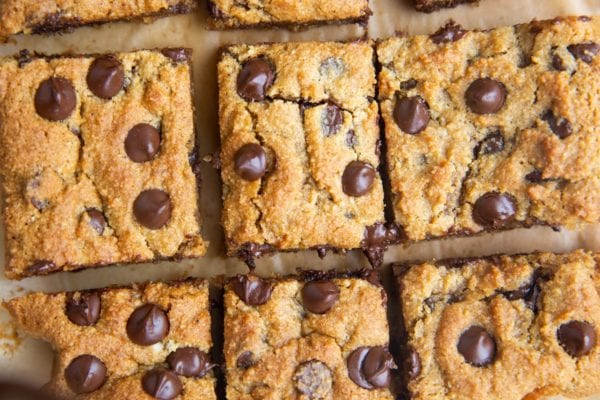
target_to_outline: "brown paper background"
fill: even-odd
[[[201,156],[207,156],[218,150],[216,65],[218,48],[224,44],[242,42],[325,40],[345,40],[360,37],[366,33],[373,38],[384,38],[400,31],[411,34],[432,33],[451,18],[468,28],[486,29],[563,15],[600,15],[600,0],[482,0],[478,6],[467,5],[430,14],[415,13],[408,0],[371,0],[372,17],[367,30],[355,25],[321,27],[299,32],[290,32],[283,30],[211,31],[206,28],[208,19],[203,0],[199,10],[190,15],[165,18],[148,25],[133,23],[116,23],[93,28],[82,28],[70,34],[49,37],[21,36],[0,47],[0,56],[11,55],[24,48],[49,54],[66,52],[81,53],[97,53],[123,51],[145,48],[178,47],[184,46],[193,48],[196,119]],[[223,257],[222,231],[219,225],[221,197],[218,174],[207,162],[202,167],[203,186],[201,196],[204,234],[211,242],[207,256],[201,259],[130,266],[118,266],[9,282],[4,276],[0,276],[0,299],[5,300],[32,290],[52,291],[85,289],[157,279],[174,279],[188,276],[211,277],[223,274],[243,273],[247,270],[241,262]],[[600,226],[587,226],[576,232],[566,231],[557,232],[541,227],[467,238],[458,238],[393,247],[386,255],[386,262],[507,253],[538,251],[564,252],[579,247],[600,251]],[[0,379],[16,377],[32,383],[43,383],[49,379],[52,362],[52,351],[46,343],[24,337],[13,339],[14,331],[4,310],[0,308]],[[321,261],[313,251],[265,257],[259,261],[257,272],[261,274],[291,274],[298,268],[326,269],[335,267],[356,268],[367,265],[366,259],[357,251],[344,256],[331,254]],[[0,225],[0,242],[4,237],[4,228]]]

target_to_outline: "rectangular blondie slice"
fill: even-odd
[[[252,275],[234,277],[227,285],[225,291],[224,351],[226,367],[227,395],[228,400],[251,399],[394,399],[389,389],[391,369],[395,367],[388,349],[388,326],[386,316],[386,296],[374,271],[361,275],[341,277],[325,273],[310,273],[299,279],[264,280]]]
[[[480,259],[452,260],[408,266],[397,266],[395,270],[404,319],[406,348],[403,362],[411,398],[417,400],[467,399],[480,400],[501,400],[540,399],[560,394],[569,398],[581,398],[599,393],[600,347],[597,342],[597,334],[600,327],[600,276],[597,269],[598,256],[581,251],[565,255],[539,254],[516,256],[498,256]]]
[[[391,183],[392,206],[397,224],[402,226],[408,239],[415,241],[436,237],[542,224],[571,227],[600,222],[600,80],[600,17],[566,17],[553,20],[485,31],[467,31],[452,23],[430,36],[396,37],[382,41],[376,50],[382,68],[379,78],[379,99],[385,126],[387,149],[387,167]]]
[[[208,285],[200,280],[172,283],[151,283],[130,288],[111,288],[79,292],[49,294],[35,293],[8,301],[5,305],[20,328],[30,335],[50,342],[56,352],[55,364],[51,381],[43,388],[58,399],[190,399],[216,399],[214,374],[210,354],[212,345]]]
[[[196,5],[196,0],[157,0],[147,1],[125,0],[2,0],[0,4],[0,42],[5,41],[8,37],[21,33],[47,33],[63,31],[76,27],[116,21],[148,18],[187,13]]]
[[[6,227],[6,276],[16,278],[115,263],[126,263],[201,256],[206,250],[200,232],[197,179],[194,170],[195,140],[189,57],[186,49],[166,49],[162,51],[144,51],[97,56],[32,57],[23,52],[20,57],[0,59],[0,174],[4,196],[4,216]]]
[[[224,49],[218,66],[219,86],[219,114],[221,137],[221,158],[224,203],[222,220],[229,254],[249,259],[265,252],[278,250],[371,248],[379,246],[385,237],[382,182],[378,171],[380,136],[378,124],[378,106],[375,100],[375,81],[374,53],[371,42],[362,41],[350,43],[315,42],[256,45],[236,45]]]

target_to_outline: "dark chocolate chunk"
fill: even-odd
[[[360,347],[354,350],[348,357],[347,362],[348,373],[351,380],[359,386],[363,388],[371,390],[377,388],[388,388],[391,378],[391,369],[395,367],[392,357],[388,350],[380,345],[374,347]]]
[[[474,151],[476,158],[478,158],[483,155],[492,154],[500,152],[504,150],[505,143],[504,138],[500,131],[496,131],[488,135],[476,146]]]
[[[420,375],[421,369],[421,363],[419,355],[413,348],[409,348],[406,355],[404,359],[404,370],[406,374],[409,379],[414,379]]]
[[[257,306],[265,304],[270,299],[272,292],[272,283],[255,276],[247,275],[238,275],[232,279],[231,285],[233,290],[238,296],[242,300],[247,304],[253,306]]]
[[[398,97],[393,112],[393,117],[395,122],[402,131],[409,134],[416,134],[424,130],[427,126],[430,120],[430,115],[429,106],[423,98],[419,96],[414,96],[412,97]]]
[[[171,400],[177,397],[183,391],[183,386],[180,380],[176,374],[168,370],[158,368],[147,372],[146,372],[142,378],[142,389],[148,394],[159,400]]]
[[[105,364],[95,356],[86,354],[73,359],[64,371],[64,376],[68,386],[76,394],[90,393],[96,390],[102,386],[106,380],[107,370]]]
[[[240,96],[247,101],[261,101],[265,99],[266,93],[273,83],[274,79],[274,72],[273,67],[270,62],[263,58],[254,58],[244,62],[237,78],[237,91]]]
[[[472,112],[479,114],[493,114],[499,112],[505,103],[507,95],[506,87],[502,83],[490,78],[480,78],[471,83],[465,94],[465,99],[466,103]]]
[[[96,209],[88,209],[86,212],[89,218],[89,225],[100,235],[102,235],[107,225],[107,223],[103,213]]]
[[[596,333],[593,325],[588,322],[582,321],[571,321],[561,325],[557,332],[557,337],[559,342],[566,352],[573,357],[577,357],[578,358],[589,354],[596,345]]]
[[[54,262],[49,260],[37,260],[26,269],[26,275],[46,275],[56,270],[57,268]]]
[[[569,45],[567,48],[570,53],[577,59],[589,64],[593,61],[594,57],[600,52],[600,45],[594,42],[589,41],[584,43]]]
[[[246,369],[250,367],[254,364],[254,354],[250,351],[245,351],[239,355],[236,361],[236,367],[242,369]]]
[[[130,129],[124,143],[125,151],[129,158],[136,163],[141,163],[151,161],[159,151],[161,142],[161,138],[159,130],[150,124],[144,123],[140,123]]]
[[[336,284],[331,281],[312,281],[305,284],[302,290],[303,305],[310,312],[318,314],[324,314],[332,308],[339,298],[340,291]]]
[[[74,88],[71,82],[67,79],[60,77],[52,77],[42,82],[38,88],[35,95],[34,103],[36,111],[41,117],[51,121],[61,121],[66,119],[71,115],[75,108],[77,103],[77,96]]]
[[[543,182],[542,171],[536,169],[526,175],[525,178],[528,181],[532,183],[539,183]]]
[[[237,174],[243,179],[249,181],[253,181],[261,178],[265,174],[267,166],[266,152],[260,145],[253,143],[248,143],[239,148],[235,154],[234,159],[234,168]]]
[[[403,90],[410,90],[416,88],[418,84],[418,81],[414,79],[411,78],[411,79],[401,82],[400,87]]]
[[[92,291],[78,293],[80,295],[69,294],[67,297],[65,312],[69,320],[73,323],[80,326],[92,326],[96,324],[100,317],[101,305],[101,298],[98,292]]]
[[[120,92],[124,85],[125,77],[123,65],[117,58],[111,55],[110,55],[95,59],[89,68],[86,80],[88,86],[91,92],[103,99],[110,99]]]
[[[215,365],[211,363],[208,354],[194,347],[183,347],[169,354],[167,358],[167,362],[171,370],[177,374],[187,377],[203,378]]]
[[[163,340],[168,334],[170,327],[169,319],[165,311],[154,304],[148,303],[139,307],[132,313],[127,322],[126,329],[129,339],[136,344],[143,346],[150,346]]]
[[[255,269],[255,264],[254,259],[262,256],[263,255],[274,251],[273,245],[267,244],[262,244],[247,242],[240,245],[237,250],[235,254],[248,265],[251,270]]]
[[[157,189],[148,189],[139,194],[134,202],[133,207],[133,211],[137,221],[142,225],[149,229],[156,230],[162,228],[169,220],[171,216],[172,206],[169,195],[164,191]]]
[[[160,51],[163,55],[169,58],[176,63],[187,63],[191,59],[192,55],[191,49],[185,48],[167,48]]]
[[[470,326],[460,337],[457,346],[457,350],[464,358],[466,362],[474,366],[481,367],[491,364],[495,360],[496,352],[496,344],[493,336],[480,326]]]
[[[333,135],[337,133],[343,123],[343,114],[340,108],[334,104],[328,103],[323,113],[321,123],[322,129],[325,136],[328,137]]]
[[[472,214],[474,221],[478,224],[490,228],[497,229],[513,221],[516,215],[516,211],[517,207],[514,199],[511,195],[495,192],[488,192],[481,196],[474,204]]]
[[[358,161],[351,161],[346,167],[342,176],[342,186],[344,193],[350,196],[357,197],[363,196],[370,192],[373,186],[377,173],[374,167],[366,162]]]
[[[431,40],[436,44],[446,43],[450,42],[454,42],[459,40],[463,38],[468,31],[464,30],[460,24],[456,24],[453,20],[449,20],[446,25],[430,36]]]
[[[333,375],[331,370],[327,365],[320,361],[316,360],[313,360],[303,363],[298,366],[294,374],[293,379],[296,389],[307,398],[311,400],[319,400],[329,398],[331,395],[333,384]]]
[[[564,71],[568,68],[567,67],[565,64],[563,59],[558,54],[554,54],[552,58],[552,65],[556,70],[560,71]]]
[[[549,126],[553,133],[557,135],[560,139],[564,139],[571,135],[573,131],[570,121],[564,118],[557,118],[551,110],[548,110],[542,117],[543,120],[547,122]]]

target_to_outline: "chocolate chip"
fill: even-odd
[[[402,231],[394,224],[374,223],[373,225],[366,227],[363,234],[363,238],[361,242],[361,246],[370,262],[372,266],[377,267],[383,263],[383,259],[384,253],[388,246],[399,242],[402,237]]]
[[[552,60],[552,64],[555,69],[559,71],[565,71],[567,68],[562,58],[558,54],[554,54]]]
[[[253,353],[249,351],[245,351],[238,356],[236,363],[237,368],[244,369],[246,369],[250,367],[254,364],[254,357]]]
[[[341,75],[344,70],[344,62],[340,58],[332,57],[328,57],[321,63],[319,67],[319,71],[320,75],[328,76],[330,75],[337,76]]]
[[[183,388],[182,384],[177,375],[170,371],[159,368],[146,372],[142,378],[142,389],[148,394],[159,400],[171,400],[177,397],[182,392]]]
[[[36,112],[42,117],[51,121],[61,121],[66,119],[71,115],[75,108],[77,103],[77,98],[75,90],[71,82],[65,78],[59,77],[52,77],[42,82],[37,90],[34,101]]]
[[[187,63],[191,59],[192,53],[191,49],[185,48],[167,48],[160,51],[163,55],[169,58],[176,63]]]
[[[125,75],[122,63],[115,57],[110,55],[95,59],[89,69],[86,80],[90,91],[102,99],[110,99],[119,93],[123,87]]]
[[[503,194],[496,192],[488,192],[481,196],[474,204],[472,213],[474,221],[480,225],[496,229],[501,227],[514,220],[516,213],[516,204],[514,198],[507,194]]]
[[[171,370],[177,374],[187,377],[192,377],[203,378],[215,365],[210,363],[209,356],[204,352],[196,348],[190,347],[183,347],[185,348],[180,348],[170,354],[167,358],[167,362]]]
[[[525,177],[526,180],[532,183],[540,183],[544,181],[544,180],[542,176],[542,171],[536,169],[536,170],[533,171],[527,174]]]
[[[127,322],[126,329],[129,339],[136,344],[143,346],[148,346],[159,342],[165,338],[169,332],[170,326],[169,320],[167,314],[155,304],[148,303],[139,307],[132,313]]]
[[[253,143],[248,143],[238,149],[234,157],[234,168],[237,174],[245,180],[252,181],[259,179],[265,174],[267,165],[266,154],[265,150],[260,145]]]
[[[103,213],[96,209],[88,209],[86,212],[88,216],[89,220],[89,225],[100,235],[102,235],[106,227],[107,223]]]
[[[39,211],[41,212],[48,208],[49,204],[50,206],[50,201],[46,199],[40,199],[36,197],[31,197],[30,200],[31,204]]]
[[[415,96],[411,97],[398,97],[393,112],[393,118],[400,129],[404,132],[410,134],[416,134],[424,130],[427,126],[430,120],[429,106],[423,98],[419,96]]]
[[[238,275],[232,279],[232,288],[239,298],[249,305],[256,306],[265,304],[270,298],[273,290],[272,283],[254,276],[242,275]]]
[[[493,114],[499,112],[505,103],[507,95],[506,87],[501,83],[495,80],[488,78],[480,78],[471,83],[465,94],[465,99],[467,104],[471,111],[477,114]]]
[[[551,110],[548,110],[542,117],[543,120],[547,122],[549,126],[553,133],[557,135],[560,139],[564,139],[572,134],[573,130],[570,121],[565,118],[557,118]]]
[[[503,151],[505,145],[504,138],[500,131],[496,131],[486,136],[476,147],[474,151],[475,155],[477,158],[483,155],[494,154]]]
[[[224,18],[224,15],[222,11],[218,8],[214,2],[209,0],[207,4],[208,4],[209,13],[213,18],[220,19]]]
[[[581,357],[590,353],[596,344],[596,333],[593,325],[588,322],[582,321],[571,321],[561,325],[557,332],[557,337],[559,342],[566,352],[573,357]]]
[[[496,354],[496,344],[494,339],[484,328],[477,326],[472,326],[462,333],[457,346],[458,351],[464,358],[466,362],[474,366],[481,367],[490,364],[494,361]]]
[[[418,81],[414,79],[411,78],[411,79],[401,82],[400,87],[403,90],[410,90],[416,88],[418,84]]]
[[[330,103],[326,106],[322,115],[321,124],[324,135],[327,137],[331,136],[338,132],[340,128],[343,123],[343,115],[341,109],[334,104]]]
[[[376,176],[376,171],[374,167],[366,162],[358,161],[351,161],[346,167],[342,176],[342,186],[344,193],[350,196],[359,197],[366,195],[372,189]]]
[[[414,379],[420,375],[421,369],[421,363],[419,355],[412,347],[408,351],[406,356],[404,360],[404,370],[406,374],[409,379]]]
[[[101,296],[96,292],[82,292],[77,295],[71,294],[68,295],[66,303],[66,314],[69,320],[73,323],[80,326],[92,326],[96,324],[100,317],[101,305]]]
[[[350,129],[346,134],[345,142],[347,146],[352,148],[353,147],[357,144],[357,139],[355,133],[356,132],[352,129]]]
[[[244,62],[237,78],[237,91],[240,96],[247,101],[261,101],[265,99],[266,93],[273,83],[274,79],[274,71],[272,65],[265,58],[254,58]]]
[[[76,394],[90,393],[96,390],[102,386],[106,380],[107,369],[104,363],[99,359],[92,355],[81,355],[71,361],[63,373],[68,386]]]
[[[49,260],[37,260],[26,269],[26,275],[46,275],[56,270],[57,268],[54,262]]]
[[[132,161],[139,163],[150,161],[155,157],[159,150],[161,142],[161,138],[159,130],[150,124],[144,123],[140,123],[130,129],[124,143],[126,153]]]
[[[541,281],[546,280],[539,268],[533,273],[530,281],[515,290],[509,291],[503,291],[502,294],[510,301],[523,300],[527,308],[531,309],[536,314],[538,310],[538,300],[541,293]]]
[[[392,357],[387,349],[381,346],[373,347],[359,347],[350,354],[347,360],[348,373],[351,380],[359,386],[363,388],[371,390],[377,388],[386,388],[390,385],[391,375],[390,369],[395,367]]]
[[[154,230],[162,228],[170,220],[172,207],[169,195],[164,191],[157,189],[149,189],[140,193],[134,202],[133,207],[133,211],[137,221],[146,228]]]
[[[330,281],[312,281],[306,283],[302,289],[302,298],[304,307],[310,312],[318,314],[323,314],[330,310],[337,301],[339,299],[340,291],[336,284]]]
[[[297,368],[294,374],[293,379],[295,386],[299,393],[305,395],[307,399],[314,400],[319,400],[328,398],[331,394],[333,385],[333,376],[332,372],[327,365],[320,361],[316,360],[313,360],[300,364]]]
[[[592,41],[583,43],[570,45],[567,48],[570,53],[577,59],[589,64],[592,63],[593,59],[600,51],[600,45]]]
[[[454,22],[455,21],[450,20],[446,25],[430,36],[431,40],[436,44],[452,42],[458,41],[464,37],[467,31],[463,29],[461,25]]]

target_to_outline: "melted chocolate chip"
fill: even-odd
[[[71,361],[63,373],[68,386],[76,394],[90,393],[96,390],[102,386],[106,380],[107,369],[103,362],[93,355],[81,355]]]
[[[450,42],[454,42],[459,40],[463,38],[467,32],[466,30],[462,29],[461,25],[455,23],[454,21],[450,20],[446,25],[430,36],[431,40],[436,44],[446,43]]]
[[[410,90],[416,88],[418,84],[418,81],[412,78],[406,81],[402,82],[401,81],[400,88],[403,90]]]
[[[503,135],[498,131],[497,131],[490,134],[483,139],[475,148],[474,153],[477,158],[483,155],[487,155],[497,153],[503,151],[505,144]]]
[[[167,362],[171,370],[177,374],[187,377],[192,377],[203,378],[215,365],[210,363],[208,354],[196,348],[190,347],[183,347],[185,348],[180,348],[170,354],[167,358]]]
[[[53,261],[45,260],[37,260],[26,269],[26,275],[46,275],[58,269]]]
[[[391,378],[391,374],[390,369],[395,367],[392,357],[388,350],[380,345],[373,347],[359,347],[350,354],[347,360],[348,373],[351,380],[359,386],[363,388],[371,390],[377,388],[385,388],[389,386]]]
[[[350,129],[346,134],[345,142],[347,146],[352,148],[353,147],[357,144],[357,139],[355,133],[356,132],[352,129]]]
[[[563,59],[558,54],[554,54],[552,58],[552,65],[556,70],[560,71],[564,71],[568,68],[567,67],[565,64]]]
[[[155,304],[148,303],[139,307],[132,313],[127,322],[126,329],[129,339],[136,344],[143,346],[150,346],[163,340],[168,334],[170,327],[169,319],[166,313]]]
[[[86,78],[87,84],[91,92],[103,99],[110,99],[119,93],[123,87],[125,79],[124,69],[122,63],[115,57],[111,55],[98,58],[91,64]]]
[[[472,326],[463,332],[458,342],[457,348],[459,353],[463,356],[466,362],[474,366],[480,367],[488,365],[494,361],[496,354],[496,344],[494,338],[484,328],[477,326]]]
[[[155,157],[159,150],[161,142],[161,138],[159,130],[150,124],[144,123],[140,123],[130,129],[124,143],[125,151],[129,158],[133,161],[139,163],[150,161]]]
[[[319,400],[328,398],[331,394],[333,385],[333,376],[332,372],[327,365],[320,361],[316,360],[313,360],[300,364],[297,368],[294,374],[293,379],[296,389],[307,398],[311,400]]]
[[[100,317],[101,305],[101,296],[96,292],[81,292],[78,296],[71,294],[68,295],[66,303],[66,308],[65,312],[69,320],[73,323],[80,326],[92,326],[96,324]]]
[[[322,117],[321,124],[324,135],[327,137],[331,136],[338,132],[340,128],[343,123],[343,114],[340,108],[334,104],[329,103],[325,108]]]
[[[588,322],[582,321],[571,321],[562,325],[561,325],[557,332],[557,337],[559,342],[566,352],[573,357],[581,357],[590,353],[596,344],[596,333],[593,325]]]
[[[35,96],[34,103],[36,111],[41,117],[51,121],[61,121],[66,119],[71,115],[75,108],[77,103],[77,98],[75,90],[71,82],[65,78],[59,77],[52,77],[42,82],[38,88]]]
[[[375,168],[371,165],[365,162],[359,161],[351,161],[346,167],[342,176],[342,186],[344,193],[350,196],[357,197],[363,196],[370,192],[372,188],[377,174]]]
[[[320,74],[326,76],[339,76],[344,70],[344,63],[342,59],[334,57],[328,57],[320,64],[319,71]]]
[[[419,96],[414,96],[412,97],[399,97],[396,102],[393,112],[393,117],[395,122],[402,131],[409,134],[416,134],[424,130],[427,126],[430,120],[429,106],[423,98]]]
[[[243,179],[249,181],[254,181],[261,178],[265,174],[267,166],[266,152],[260,145],[253,143],[244,144],[240,149],[238,149],[234,157],[234,168],[236,173]]]
[[[157,189],[149,189],[140,193],[134,202],[133,207],[134,216],[139,223],[149,229],[156,230],[162,228],[169,220],[171,216],[172,206],[169,195],[164,191]]]
[[[536,270],[532,276],[531,281],[515,290],[501,292],[510,301],[523,300],[527,308],[531,309],[534,313],[538,313],[538,300],[541,293],[541,283],[544,279],[539,270]]]
[[[339,298],[340,291],[336,284],[331,281],[312,281],[305,284],[302,290],[302,296],[304,307],[310,312],[318,314],[324,314],[332,308]]]
[[[250,351],[245,351],[238,356],[236,363],[237,368],[244,369],[246,369],[250,367],[254,364],[254,354]]]
[[[477,114],[493,114],[499,112],[505,103],[507,95],[506,87],[501,83],[495,80],[488,78],[480,78],[471,83],[465,94],[465,100],[471,111]]]
[[[487,227],[497,229],[513,221],[516,214],[516,204],[514,198],[507,194],[503,194],[496,192],[488,192],[479,198],[474,204],[472,213],[474,221],[478,224]]]
[[[593,61],[594,57],[600,52],[600,45],[592,41],[583,43],[570,45],[567,48],[570,53],[577,59],[589,64]]]
[[[243,275],[239,275],[232,279],[232,289],[238,296],[242,300],[247,304],[253,306],[263,305],[270,299],[272,292],[272,283],[254,276]]]
[[[544,180],[542,176],[542,171],[536,169],[536,170],[533,171],[527,174],[525,177],[526,180],[532,183],[540,183],[544,181]]]
[[[96,231],[100,235],[102,235],[106,227],[107,223],[103,213],[96,209],[89,209],[85,212],[88,215],[90,227]]]
[[[408,351],[406,356],[404,360],[404,370],[406,374],[409,379],[414,379],[420,375],[421,369],[421,363],[419,355],[412,347]]]
[[[573,131],[570,121],[564,118],[557,118],[551,110],[549,110],[543,115],[542,119],[547,122],[549,126],[553,133],[557,135],[560,139],[564,139],[571,135]]]
[[[255,58],[247,61],[243,64],[237,78],[237,92],[242,98],[248,101],[261,101],[265,99],[266,93],[273,83],[274,79],[274,71],[272,66],[265,58]]]
[[[365,228],[362,241],[361,242],[361,246],[370,262],[372,266],[377,267],[383,263],[383,256],[385,251],[389,245],[397,243],[402,239],[402,231],[394,224],[377,223]]]
[[[146,373],[142,378],[142,389],[148,394],[159,400],[171,400],[178,396],[182,392],[183,388],[182,384],[177,375],[170,371],[162,369],[155,369]]]
[[[160,51],[163,55],[169,58],[176,63],[182,63],[187,62],[191,59],[192,53],[191,49],[185,48],[167,48]]]

